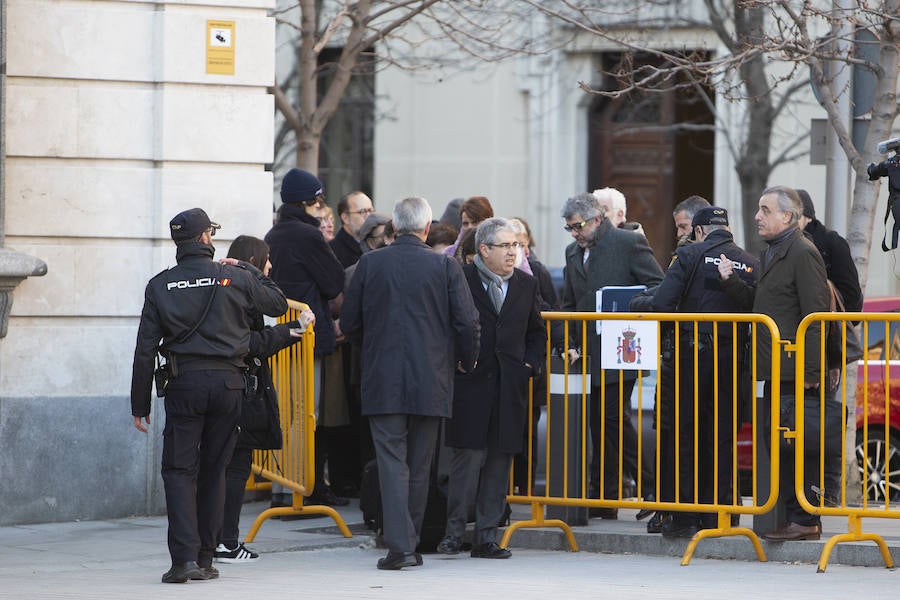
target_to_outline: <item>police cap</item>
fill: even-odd
[[[177,243],[198,238],[205,230],[212,228],[211,234],[214,235],[216,230],[221,227],[218,223],[212,222],[205,211],[200,208],[194,208],[182,212],[178,214],[171,220],[169,225],[172,239]]]
[[[728,226],[728,217],[726,209],[718,207],[713,206],[700,209],[695,214],[692,220],[691,227],[710,225],[719,225]]]

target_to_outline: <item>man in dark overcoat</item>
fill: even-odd
[[[816,218],[814,204],[808,192],[802,189],[797,189],[803,209],[799,222],[800,229],[812,240],[822,257],[827,276],[840,294],[846,312],[858,312],[862,310],[863,298],[858,272],[846,239],[837,232],[828,228]],[[824,495],[834,503],[840,503],[843,459],[842,450],[844,443],[841,426],[842,421],[846,422],[846,413],[838,394],[841,378],[841,359],[839,351],[837,357],[827,351],[829,369],[825,396],[827,437],[825,446]]]
[[[645,236],[639,233],[614,227],[596,197],[589,193],[582,193],[567,200],[562,212],[566,228],[575,240],[565,249],[566,263],[561,309],[566,312],[576,311],[591,312],[596,311],[596,292],[605,286],[657,285],[664,277]],[[634,371],[606,370],[605,385],[601,389],[600,346],[594,322],[587,321],[587,348],[580,349],[582,354],[590,354],[592,379],[590,414],[590,427],[592,442],[591,497],[598,497],[601,490],[600,471],[600,403],[604,402],[604,463],[602,467],[602,490],[604,498],[618,498],[618,482],[620,414],[622,427],[623,469],[638,477],[637,433],[630,417],[630,399],[636,376]],[[605,518],[616,518],[615,508],[590,512]],[[573,328],[572,344],[580,344],[581,334],[579,328]],[[645,467],[643,477],[645,485],[653,480]],[[576,351],[569,349],[570,358]]]
[[[781,340],[796,341],[798,325],[809,313],[830,311],[830,296],[824,263],[820,254],[812,242],[804,236],[799,226],[803,201],[794,189],[783,186],[773,186],[764,190],[759,200],[759,209],[755,216],[758,232],[767,245],[761,257],[758,279],[754,287],[735,275],[735,264],[724,256],[719,265],[723,289],[743,303],[752,301],[752,312],[768,315],[775,321]],[[816,484],[819,467],[819,440],[810,433],[818,432],[820,415],[819,392],[820,372],[819,355],[820,323],[812,323],[806,333],[806,354],[802,369],[797,368],[795,353],[782,353],[780,369],[780,425],[794,429],[795,402],[804,402],[804,416],[807,434],[804,444],[804,489],[808,500],[815,505],[817,498],[811,487]],[[764,538],[773,541],[802,540],[819,540],[821,535],[821,520],[818,515],[807,513],[800,504],[795,494],[794,445],[786,441],[782,445],[780,499],[785,505],[786,521],[774,531],[764,534]],[[769,329],[761,326],[757,333],[757,377],[764,380],[764,406],[768,406],[773,393],[772,378],[772,347]],[[803,379],[804,398],[796,398],[795,381],[798,369]]]
[[[505,510],[510,468],[513,456],[522,450],[527,411],[529,378],[540,372],[545,360],[546,334],[540,314],[540,298],[536,279],[515,268],[518,245],[516,232],[504,218],[489,218],[478,226],[475,240],[477,252],[474,262],[463,267],[467,282],[480,317],[481,341],[477,365],[471,373],[457,373],[454,384],[453,417],[446,422],[445,441],[450,457],[446,535],[437,548],[440,553],[456,554],[460,551],[462,536],[466,528],[468,507],[474,498],[476,507],[474,545],[470,556],[477,558],[509,558],[510,551],[497,545],[497,528]]]
[[[479,342],[479,318],[460,265],[453,258],[431,251],[425,242],[432,218],[431,206],[423,198],[406,198],[393,207],[393,222],[398,235],[392,245],[361,255],[341,311],[341,328],[350,339],[362,339],[362,415],[368,416],[377,461],[383,509],[384,540],[390,552],[378,562],[378,569],[393,570],[422,564],[421,556],[414,552],[423,522],[432,462],[441,419],[450,416],[455,370],[470,371],[475,367]]]
[[[322,378],[323,358],[336,352],[336,335],[331,306],[332,301],[339,303],[344,283],[343,267],[321,233],[318,218],[311,214],[324,200],[324,191],[321,181],[311,172],[293,168],[283,177],[281,189],[282,205],[279,209],[276,223],[264,238],[270,248],[271,276],[288,298],[308,304],[315,315],[315,327],[314,369],[315,375],[316,415],[320,416],[322,409]],[[326,428],[318,427],[316,438],[316,483],[307,503],[339,506],[349,504],[346,499],[337,497],[326,483],[324,477],[324,467],[327,456]],[[273,490],[273,505],[288,505],[292,504],[290,493],[278,492],[279,487]]]

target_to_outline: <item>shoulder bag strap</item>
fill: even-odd
[[[205,320],[207,316],[219,285],[218,281],[221,274],[222,267],[219,263],[216,275],[216,282],[209,297],[206,305],[199,319],[191,329],[186,333],[180,336],[171,343],[182,343],[191,337]],[[164,349],[163,344],[160,344],[159,353],[161,353]]]

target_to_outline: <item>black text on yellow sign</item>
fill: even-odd
[[[235,61],[235,21],[222,21],[208,20],[206,30],[206,74],[234,75]]]

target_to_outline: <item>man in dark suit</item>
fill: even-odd
[[[614,227],[596,197],[589,193],[582,193],[567,200],[561,215],[566,221],[564,228],[572,234],[574,241],[566,249],[566,264],[561,310],[566,312],[577,311],[594,312],[596,308],[596,291],[605,286],[657,285],[664,276],[645,237],[639,233]],[[635,380],[635,371],[606,370],[605,385],[601,390],[600,345],[594,322],[588,322],[586,354],[591,354],[592,391],[590,422],[592,444],[591,497],[600,497],[600,403],[604,402],[604,452],[602,488],[604,498],[619,498],[618,481],[620,414],[622,427],[623,469],[638,476],[637,433],[630,417],[630,399]],[[616,518],[615,509],[598,509],[590,513],[605,518]],[[644,490],[654,480],[645,467],[642,484]],[[576,349],[569,349],[570,360],[579,357]],[[581,342],[580,331],[569,339]]]
[[[450,416],[455,370],[472,371],[477,357],[479,340],[478,314],[459,264],[453,258],[432,252],[425,244],[433,213],[423,198],[406,198],[393,207],[393,221],[397,235],[392,245],[364,254],[359,261],[341,311],[341,327],[348,337],[362,340],[362,415],[368,416],[377,460],[383,509],[384,540],[390,552],[378,562],[378,569],[393,570],[422,564],[421,556],[414,552],[423,522],[431,467],[441,419]]]
[[[468,507],[474,498],[476,508],[475,535],[471,557],[502,559],[511,555],[509,550],[498,546],[496,542],[498,524],[503,516],[512,457],[522,450],[527,410],[529,377],[540,372],[545,359],[546,335],[540,313],[538,287],[536,279],[515,268],[518,246],[516,232],[504,218],[489,218],[478,226],[475,240],[477,251],[474,262],[464,267],[464,274],[480,317],[481,341],[477,365],[471,373],[457,372],[454,384],[453,417],[446,422],[445,442],[450,454],[447,523],[445,537],[438,546],[438,551],[445,554],[458,554],[466,526]]]
[[[373,203],[369,196],[361,191],[352,191],[341,197],[337,206],[337,210],[342,226],[334,238],[329,244],[344,268],[348,267],[356,263],[363,252],[359,242],[364,238],[359,233],[368,216],[374,213]]]

